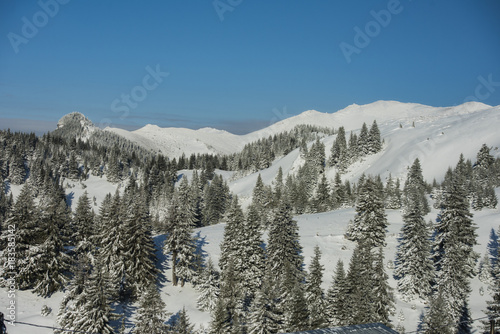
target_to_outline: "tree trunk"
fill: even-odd
[[[176,273],[176,263],[177,253],[178,252],[174,251],[172,253],[172,282],[173,286],[177,286],[178,282],[178,279]]]

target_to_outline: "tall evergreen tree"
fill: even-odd
[[[368,149],[370,154],[376,153],[380,151],[382,149],[382,145],[380,131],[377,124],[376,120],[374,120],[371,127],[370,128],[368,136]]]
[[[430,210],[426,196],[426,186],[425,182],[423,178],[422,171],[419,159],[417,157],[413,163],[408,173],[407,178],[405,182],[404,189],[404,201],[405,208],[409,208],[410,206],[414,205],[415,201],[418,201],[422,216],[428,214]]]
[[[172,273],[172,284],[176,287],[180,278],[182,286],[193,275],[192,265],[192,261],[194,254],[194,244],[192,236],[192,230],[194,226],[194,214],[192,210],[192,206],[187,202],[182,202],[180,192],[175,192],[169,211],[168,221],[165,225],[167,226],[167,238],[164,247],[165,252],[171,253]]]
[[[431,283],[434,277],[433,265],[431,257],[431,244],[429,232],[424,218],[425,210],[421,192],[418,187],[411,187],[409,182],[406,191],[405,207],[403,212],[403,218],[404,224],[401,231],[398,248],[396,254],[396,266],[394,275],[398,280],[398,288],[405,300],[411,300],[415,298],[420,298],[424,299],[431,294]]]
[[[183,309],[179,312],[178,317],[172,329],[174,333],[181,334],[195,334],[194,327],[195,326],[190,323],[189,315],[188,317],[185,307],[183,307]]]
[[[305,292],[306,302],[310,316],[309,321],[309,325],[311,329],[323,328],[328,324],[325,297],[324,292],[321,286],[322,285],[324,266],[320,263],[321,255],[321,251],[317,245],[314,249],[314,256],[311,262],[309,272],[307,279]]]
[[[165,308],[166,306],[155,283],[151,281],[144,290],[139,300],[139,306],[137,310],[137,317],[135,324],[134,333],[141,334],[161,334],[166,333],[167,327],[165,324],[165,319],[167,315]]]
[[[220,284],[220,274],[215,267],[211,259],[209,258],[207,265],[203,273],[201,283],[197,287],[200,294],[197,300],[197,307],[202,310],[211,312],[215,309],[217,302],[219,294]]]
[[[376,322],[382,323],[390,327],[391,325],[390,316],[394,315],[395,311],[395,304],[393,291],[388,282],[388,276],[385,271],[384,266],[384,259],[383,248],[380,247],[375,257],[373,281],[373,301],[376,317],[375,316]]]
[[[356,206],[356,214],[352,228],[349,232],[349,236],[351,240],[361,243],[371,248],[380,247],[385,245],[385,238],[387,223],[383,202],[383,201],[377,189],[375,181],[371,178],[367,178],[365,182],[360,187],[360,192]]]
[[[342,326],[347,325],[347,320],[346,309],[345,305],[347,296],[346,295],[346,275],[343,262],[340,259],[337,263],[334,277],[330,287],[329,287],[326,298],[327,302],[327,310],[329,318],[329,324],[332,326]]]
[[[458,321],[464,301],[470,292],[470,280],[475,274],[475,267],[478,255],[473,249],[477,242],[475,228],[466,195],[465,182],[465,176],[460,172],[465,164],[462,156],[457,165],[456,171],[445,189],[443,207],[436,226],[433,250],[434,261],[437,269],[437,283],[443,290],[453,320]]]
[[[267,262],[268,270],[274,275],[273,282],[279,282],[287,266],[290,266],[292,274],[296,281],[302,281],[303,275],[303,264],[302,247],[300,246],[297,222],[292,217],[290,205],[282,201],[276,211],[270,228],[268,241],[267,254]]]

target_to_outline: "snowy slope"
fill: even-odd
[[[311,214],[294,217],[298,222],[301,243],[307,269],[313,255],[313,248],[318,245],[323,254],[321,261],[325,268],[322,288],[327,289],[332,280],[336,263],[340,258],[347,268],[355,244],[343,237],[349,220],[353,219],[355,212],[353,208],[349,208],[318,214]],[[162,287],[162,296],[170,313],[175,314],[185,306],[191,321],[195,324],[197,329],[202,327],[207,328],[210,321],[210,315],[196,309],[196,299],[199,293],[188,283],[184,288],[174,287],[170,284],[171,273],[166,258],[160,255],[160,259],[166,268],[163,273],[167,280]],[[50,298],[40,298],[27,291],[17,291],[17,320],[49,326],[55,325],[55,315],[63,295],[59,292]],[[487,209],[479,212],[474,212],[474,220],[478,228],[477,232],[479,245],[474,248],[482,256],[486,251],[491,229],[498,230],[500,209]],[[223,238],[224,224],[219,224],[198,229],[194,233],[204,239],[203,250],[217,263],[220,253],[219,246]],[[401,301],[396,291],[396,314],[393,318],[394,325],[398,324],[398,315],[403,312],[405,319],[403,324],[408,332],[415,330],[421,314],[425,306],[419,302],[408,303]],[[397,210],[386,210],[389,225],[386,238],[385,259],[386,264],[394,260],[397,243],[397,237],[402,225],[401,213]],[[473,319],[485,316],[482,311],[486,308],[486,300],[490,299],[487,286],[474,277],[472,281],[472,292],[470,298],[470,306]],[[9,334],[46,333],[52,333],[50,329],[32,328],[21,324],[14,327],[8,326]],[[53,309],[53,313],[46,317],[39,315],[42,305],[47,305]],[[391,286],[395,287],[396,283],[392,277],[393,269],[386,268]],[[9,299],[1,297],[0,302],[0,308],[4,310],[8,305]],[[426,216],[427,220],[435,220],[438,211],[433,208],[431,213]],[[159,246],[164,241],[164,236],[156,236],[156,241]],[[130,318],[127,323],[128,330],[133,324]],[[483,296],[480,292],[481,287],[485,292]],[[475,326],[481,326],[480,322],[475,322]],[[497,196],[500,194],[497,188]]]
[[[438,108],[418,104],[389,101],[379,101],[366,105],[358,105],[354,104],[334,113],[324,113],[312,110],[306,111],[298,115],[281,120],[263,129],[244,135],[235,135],[225,131],[208,128],[196,130],[181,128],[163,128],[153,125],[147,125],[140,129],[131,132],[115,128],[106,128],[106,130],[114,132],[155,151],[160,151],[171,158],[178,157],[184,153],[187,157],[193,153],[204,153],[225,154],[238,152],[247,144],[272,135],[291,130],[297,125],[304,124],[337,128],[343,125],[347,131],[359,129],[364,121],[370,125],[375,118],[380,123],[391,121],[399,123],[423,122],[427,123],[455,115],[465,115],[477,113],[481,111],[491,109],[491,107],[481,103],[471,102],[455,107]]]
[[[223,131],[211,129],[190,130],[186,129],[164,129],[151,125],[132,132],[119,129],[108,129],[148,148],[159,150],[168,155],[199,153],[229,153],[237,151],[246,144],[260,138],[292,129],[297,124],[308,124],[336,127],[344,126],[347,132],[358,131],[364,121],[369,125],[376,119],[385,143],[382,151],[352,166],[342,178],[354,181],[363,173],[381,174],[384,179],[390,173],[404,180],[408,167],[416,156],[420,158],[424,176],[427,181],[440,180],[444,177],[447,167],[456,165],[460,153],[473,160],[483,142],[493,147],[491,153],[495,156],[500,156],[500,132],[496,129],[500,122],[500,107],[492,107],[477,103],[468,103],[457,107],[441,108],[387,101],[379,101],[365,106],[353,105],[332,114],[309,111],[276,123],[264,129],[243,136],[239,136]],[[348,222],[354,215],[354,209],[350,208],[325,213],[297,216],[306,265],[310,263],[314,246],[318,244],[323,253],[322,263],[325,267],[324,288],[329,285],[337,260],[341,259],[348,265],[354,244],[342,238]],[[63,295],[59,292],[50,298],[40,298],[28,291],[16,291],[16,320],[51,326],[56,325],[54,317]],[[188,283],[185,288],[173,287],[167,280],[162,287],[162,295],[170,312],[177,313],[184,305],[195,327],[208,326],[210,315],[195,309],[197,293]],[[77,182],[65,191],[75,202],[85,190],[91,198],[96,197],[96,211],[105,194],[121,188],[120,184],[110,184],[103,178],[92,177],[81,184]],[[479,244],[475,249],[484,255],[491,229],[498,230],[500,221],[500,209],[487,209],[479,212],[474,212],[474,220],[478,227]],[[260,171],[264,183],[271,184],[279,168],[283,169],[284,175],[295,172],[303,162],[298,151],[294,150],[284,157],[279,157],[270,168]],[[250,202],[252,191],[259,172],[238,179],[233,172],[223,172],[224,176],[229,183],[230,189],[245,203]],[[223,237],[224,224],[202,228],[196,231],[205,241],[204,250],[217,262],[220,252],[219,245]],[[387,210],[389,225],[387,237],[386,262],[394,259],[397,235],[402,225],[401,213],[396,210]],[[489,295],[485,286],[475,277],[470,302],[473,318],[482,317]],[[411,331],[415,329],[424,305],[404,303],[398,299],[394,324],[400,311],[404,313],[406,330]],[[35,328],[22,325],[8,326],[9,333],[53,333],[50,329]],[[0,308],[4,314],[10,300],[5,289],[0,298]],[[39,315],[43,304],[52,307],[53,313],[46,317]],[[322,138],[327,150],[327,157],[335,136]],[[329,178],[333,179],[336,170],[332,168],[326,170]],[[426,218],[433,221],[436,217],[437,211],[433,210]],[[170,278],[170,272],[167,266],[163,272],[166,278]],[[12,192],[17,196],[20,187],[12,186]],[[160,245],[165,236],[156,236],[156,242]],[[478,291],[482,286],[486,292],[483,297]],[[180,171],[187,177],[193,174],[189,171]],[[166,257],[160,256],[166,266]],[[391,277],[391,286],[397,286]],[[129,318],[127,326],[131,328],[132,324]]]

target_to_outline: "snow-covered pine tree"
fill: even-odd
[[[455,334],[455,320],[451,316],[451,312],[448,307],[450,307],[446,301],[445,293],[439,286],[438,289],[431,298],[429,306],[424,316],[423,320],[422,329],[422,333],[427,334]]]
[[[493,285],[491,286],[492,294],[491,299],[487,301],[487,307],[484,312],[488,317],[488,322],[485,322],[485,329],[489,329],[489,321],[494,320],[496,328],[500,327],[500,267],[498,263],[493,267],[493,271],[492,273],[494,278],[493,281]],[[500,255],[500,248],[497,248],[497,259]]]
[[[107,334],[114,334],[114,329],[110,326],[110,321],[118,317],[112,312],[111,303],[113,292],[112,282],[102,261],[98,258],[86,283],[83,291],[78,297],[82,302],[76,301],[75,304],[80,305],[75,311],[75,317],[71,326],[67,328],[76,331]]]
[[[370,154],[370,149],[369,136],[368,129],[366,123],[363,123],[362,127],[361,128],[357,143],[359,155],[360,157]]]
[[[402,295],[404,300],[411,300],[417,298],[425,299],[431,294],[431,284],[434,278],[434,268],[431,257],[431,247],[430,232],[424,219],[424,214],[425,210],[423,206],[422,195],[418,187],[413,187],[409,185],[406,191],[405,202],[405,207],[403,213],[403,219],[404,223],[400,233],[399,244],[396,253],[396,264],[394,275],[397,280],[398,289]]]
[[[281,315],[276,305],[275,296],[267,279],[265,279],[261,287],[257,292],[253,303],[250,309],[248,320],[248,334],[271,334],[278,333],[281,319]]]
[[[342,326],[346,325],[345,319],[347,319],[345,303],[346,301],[346,274],[344,268],[344,264],[342,260],[338,260],[336,267],[335,274],[332,281],[331,285],[327,292],[326,301],[329,324],[332,326]]]
[[[423,178],[422,171],[419,159],[417,157],[413,163],[408,173],[403,190],[404,196],[403,200],[403,204],[406,209],[414,204],[413,203],[417,200],[420,202],[419,205],[421,211],[421,215],[423,216],[429,213],[430,209],[426,197],[426,186],[425,182]],[[408,203],[410,195],[412,203]],[[418,194],[418,197],[415,197],[415,194]],[[413,194],[409,193],[413,192]]]
[[[262,284],[265,267],[265,252],[262,246],[263,242],[261,227],[261,220],[257,211],[252,204],[248,209],[247,216],[240,228],[240,242],[235,254],[235,259],[237,263],[235,270],[239,271],[242,280],[241,284],[245,298],[249,301],[252,300]]]
[[[90,200],[86,191],[85,191],[83,195],[79,197],[74,213],[72,222],[73,230],[72,240],[74,244],[76,253],[83,253],[90,252],[93,248],[96,232],[94,225],[94,213],[92,209]]]
[[[137,190],[128,194],[125,190],[124,199],[127,208],[124,214],[123,228],[125,249],[123,253],[125,266],[125,272],[127,277],[128,287],[133,297],[137,296],[140,290],[145,287],[156,281],[156,277],[158,272],[156,268],[156,259],[154,242],[152,236],[152,227],[148,208],[145,202],[145,194]]]
[[[338,129],[336,138],[332,146],[329,164],[337,168],[340,172],[344,172],[348,165],[348,150],[347,146],[345,130],[343,126]]]
[[[330,192],[330,186],[325,174],[324,172],[320,178],[320,180],[316,188],[315,196],[312,201],[312,212],[317,212],[315,213],[324,212],[330,210],[332,205],[332,200]]]
[[[99,255],[102,261],[102,265],[108,274],[114,289],[114,296],[125,293],[126,285],[125,252],[126,252],[124,238],[124,227],[121,210],[121,198],[118,190],[113,197],[107,196],[101,205],[99,212],[99,218],[101,227],[99,235]]]
[[[191,324],[189,317],[186,311],[185,307],[183,307],[183,309],[178,313],[178,317],[175,322],[172,329],[172,332],[178,334],[193,334],[195,333],[193,324]],[[149,333],[153,333],[155,332],[151,332]]]
[[[320,262],[321,256],[321,252],[317,244],[314,249],[314,256],[311,262],[307,278],[305,290],[306,304],[308,308],[310,316],[309,319],[309,328],[314,329],[324,328],[328,323],[328,318],[326,308],[325,294],[321,286],[322,284],[324,267]]]
[[[264,184],[260,172],[253,190],[252,197],[252,204],[258,211],[260,216],[263,217],[264,215],[264,211],[269,204],[270,199],[269,192]]]
[[[299,241],[299,236],[297,223],[292,216],[290,205],[285,202],[281,202],[276,211],[270,227],[267,250],[267,268],[274,276],[272,280],[275,284],[281,280],[286,267],[290,266],[292,272],[292,276],[298,282],[302,281],[304,276],[303,269],[303,264],[302,247]]]
[[[380,131],[377,124],[376,120],[374,120],[368,134],[368,149],[370,154],[373,154],[378,152],[382,149],[382,145]]]
[[[43,241],[44,232],[40,224],[40,215],[29,186],[25,184],[22,188],[13,205],[9,215],[5,222],[5,226],[13,225],[16,230],[16,255],[14,263],[9,263],[5,253],[3,261],[5,267],[9,266],[9,271],[15,271],[19,274],[16,279],[19,289],[24,289],[31,288],[35,282],[34,271],[37,265],[35,260],[28,255],[31,254],[30,248],[35,247]],[[2,244],[7,244],[7,240],[8,234],[2,234]],[[6,276],[7,271],[3,272]]]
[[[372,248],[380,247],[385,245],[385,238],[387,223],[383,202],[383,200],[380,196],[375,182],[371,177],[366,179],[363,183],[360,182],[358,200],[356,206],[356,214],[354,219],[354,223],[349,235],[350,239],[359,243],[362,243],[366,246]]]
[[[211,312],[215,309],[217,302],[219,294],[220,284],[220,274],[215,267],[210,257],[203,272],[202,276],[201,283],[197,285],[197,289],[200,293],[197,299],[197,306],[200,310]]]
[[[33,269],[37,277],[34,286],[34,291],[40,295],[46,297],[57,291],[61,290],[68,281],[68,270],[70,267],[71,259],[66,252],[67,238],[66,229],[70,222],[70,212],[64,200],[57,197],[52,197],[48,205],[41,214],[41,225],[44,232],[44,239],[42,243],[30,249],[28,256],[36,265]]]
[[[445,189],[442,210],[438,217],[438,221],[435,230],[433,253],[434,261],[437,271],[436,283],[443,289],[445,299],[448,304],[452,320],[457,322],[460,316],[463,303],[470,292],[470,280],[475,274],[475,268],[478,255],[473,249],[477,242],[476,227],[472,219],[466,194],[465,185],[465,177],[459,171],[463,169],[464,163],[463,156],[461,156],[455,172]]]
[[[78,310],[87,301],[81,296],[84,291],[85,287],[88,280],[92,269],[90,255],[86,253],[80,253],[77,258],[75,265],[73,267],[73,276],[69,284],[66,288],[65,294],[61,302],[57,316],[57,321],[61,328],[69,328],[73,327],[73,324],[78,315]],[[60,333],[57,330],[56,333]]]
[[[371,280],[374,274],[373,263],[373,255],[370,247],[362,243],[358,243],[355,248],[349,264],[349,268],[346,277],[346,283],[344,311],[345,319],[339,320],[347,325],[351,325],[375,322],[377,318],[373,301],[373,289]]]
[[[383,323],[387,326],[392,327],[390,317],[395,314],[395,304],[393,290],[388,281],[388,276],[385,271],[384,266],[384,259],[383,248],[379,246],[378,252],[375,256],[374,272],[372,285],[373,293],[373,302],[375,310],[376,318],[375,322]]]
[[[150,282],[144,289],[139,300],[139,306],[137,310],[137,315],[134,329],[134,333],[141,334],[162,334],[167,332],[167,328],[165,321],[167,314],[165,310],[166,305],[165,304],[161,297],[160,292],[154,282]]]
[[[171,253],[172,271],[172,284],[176,287],[180,278],[182,287],[186,281],[190,279],[194,273],[192,267],[192,261],[194,254],[194,241],[192,235],[192,230],[194,227],[194,213],[192,209],[192,202],[182,202],[182,194],[180,190],[175,193],[170,206],[166,225],[167,227],[167,238],[165,242],[164,249],[165,253]]]
[[[235,274],[233,259],[229,258],[227,263],[221,274],[221,281],[219,297],[215,308],[212,314],[211,329],[211,333],[217,334],[234,333],[239,333],[242,328],[241,318],[243,313],[242,306],[242,301],[243,297],[239,285],[239,279]]]
[[[221,250],[221,253],[219,261],[219,266],[223,272],[227,267],[229,262],[233,261],[233,269],[238,271],[236,273],[241,273],[240,269],[244,258],[240,258],[237,254],[241,243],[243,240],[243,236],[239,233],[243,227],[245,219],[243,212],[239,203],[238,197],[234,196],[227,211],[226,218],[227,223],[224,229],[224,233],[223,240],[220,246]]]

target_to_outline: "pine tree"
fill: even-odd
[[[321,252],[317,245],[314,249],[314,256],[311,263],[307,280],[305,292],[306,302],[310,314],[309,325],[310,329],[316,329],[325,327],[328,323],[327,319],[325,297],[324,292],[321,286],[323,277],[324,266],[320,264]]]
[[[252,201],[252,205],[257,209],[260,216],[264,217],[264,212],[265,208],[269,205],[269,195],[265,185],[264,184],[262,180],[261,174],[259,174],[254,188],[253,190]]]
[[[348,165],[348,150],[347,146],[345,130],[342,125],[338,130],[336,138],[333,145],[332,144],[330,159],[330,165],[338,168],[340,172],[344,172]]]
[[[339,259],[336,266],[335,274],[333,280],[329,289],[328,290],[326,298],[327,302],[327,311],[329,318],[329,324],[332,326],[342,326],[347,324],[346,320],[347,318],[345,305],[347,296],[346,295],[346,274],[344,270],[344,263]]]
[[[396,266],[394,275],[398,280],[398,289],[403,296],[403,300],[411,300],[415,298],[420,298],[424,299],[431,294],[431,283],[434,277],[433,265],[431,257],[431,243],[428,228],[423,216],[425,212],[421,195],[418,188],[408,186],[403,217],[404,224],[401,231],[398,248],[396,254]]]
[[[116,317],[110,306],[113,293],[112,284],[103,264],[98,259],[86,283],[83,291],[80,297],[83,302],[76,302],[76,304],[81,306],[76,309],[76,316],[72,325],[68,328],[77,331],[97,333],[108,334],[112,334],[115,332],[108,322]]]
[[[41,224],[44,231],[44,241],[39,245],[31,249],[28,255],[36,265],[34,272],[37,277],[34,287],[34,291],[40,295],[46,297],[59,290],[61,290],[68,281],[67,272],[70,266],[71,260],[65,249],[67,242],[67,235],[65,235],[65,225],[69,225],[70,219],[69,210],[64,200],[60,200],[58,197],[52,197],[46,210],[41,216]]]
[[[453,319],[450,315],[450,311],[449,309],[442,289],[438,288],[438,290],[431,299],[429,307],[424,317],[422,326],[423,328],[423,333],[428,334],[454,334],[454,323]]]
[[[248,211],[247,216],[240,229],[239,236],[239,246],[236,251],[235,256],[235,269],[239,274],[242,279],[242,290],[247,300],[252,300],[262,284],[265,266],[265,253],[262,247],[263,243],[261,228],[261,220],[256,209],[251,205]]]
[[[370,154],[370,147],[368,129],[366,123],[363,123],[359,136],[357,143],[359,155],[362,156],[369,154]]]
[[[368,145],[369,153],[372,154],[376,153],[380,151],[382,147],[381,137],[379,129],[376,120],[374,120],[372,125],[369,131],[368,138]]]
[[[211,259],[209,258],[206,268],[204,270],[201,282],[197,287],[200,294],[197,300],[197,307],[202,310],[211,312],[216,308],[217,300],[219,295],[220,283],[220,273],[216,269]]]
[[[251,334],[269,334],[278,333],[281,317],[280,313],[277,309],[277,307],[272,289],[268,280],[264,280],[261,288],[257,292],[254,303],[252,305],[249,316],[248,333]]]
[[[372,281],[369,279],[373,277],[374,272],[373,265],[373,255],[369,246],[362,243],[358,243],[355,248],[349,264],[349,268],[346,277],[346,288],[344,310],[345,319],[339,320],[347,325],[369,323],[374,322],[377,318],[373,301]]]
[[[487,307],[484,312],[488,317],[488,322],[485,322],[485,324],[489,329],[489,321],[494,320],[497,328],[500,326],[500,267],[497,263],[493,268],[493,274],[492,272],[494,278],[492,288],[491,286],[492,292],[491,300],[487,300]],[[497,250],[497,258],[500,254],[500,247]]]
[[[325,173],[323,173],[318,184],[316,191],[315,197],[313,200],[313,212],[323,212],[327,211],[331,208],[331,204],[330,187],[327,179]]]
[[[303,265],[302,248],[299,242],[299,236],[297,222],[292,218],[290,205],[282,201],[274,214],[274,218],[271,224],[269,234],[267,252],[267,260],[268,270],[274,275],[273,282],[279,282],[287,266],[290,266],[294,280],[301,281],[303,277]]]
[[[437,284],[443,289],[454,321],[458,321],[463,303],[470,291],[470,280],[475,274],[475,265],[479,255],[472,249],[477,243],[476,238],[475,225],[472,220],[472,215],[469,211],[469,204],[467,200],[465,186],[465,178],[462,172],[464,164],[462,155],[455,172],[445,189],[443,205],[436,227],[433,250],[434,261],[437,269]]]
[[[430,210],[426,197],[426,185],[423,177],[419,159],[416,158],[409,171],[404,187],[404,196],[403,203],[406,209],[407,208],[415,205],[415,201],[418,201],[422,216],[429,214]],[[411,199],[408,197],[412,197]],[[409,203],[407,202],[412,201]]]
[[[99,251],[99,255],[102,259],[102,264],[109,276],[115,289],[114,294],[116,297],[120,294],[125,294],[127,285],[126,276],[125,251],[126,252],[124,237],[125,236],[123,219],[121,209],[121,198],[118,190],[113,197],[107,196],[101,205],[99,213],[99,218],[101,226],[101,230],[99,234],[99,240],[100,246]]]
[[[379,247],[385,245],[385,238],[387,223],[383,202],[377,189],[375,182],[369,177],[360,188],[360,192],[356,206],[356,214],[354,221],[353,228],[349,235],[350,239],[359,243],[362,243],[371,248]]]
[[[182,287],[184,283],[191,280],[195,274],[193,267],[194,251],[194,241],[192,235],[192,231],[195,225],[194,205],[193,200],[190,195],[187,181],[182,181],[178,191],[175,193],[171,203],[167,226],[167,231],[168,235],[165,244],[165,250],[172,254],[172,282],[175,287],[178,283],[179,279]]]
[[[86,190],[83,195],[78,200],[73,219],[73,231],[72,239],[75,246],[75,250],[77,253],[88,252],[92,250],[96,233],[94,226],[94,214],[92,210],[91,203]]]
[[[127,280],[131,294],[134,296],[140,291],[142,287],[146,287],[155,281],[157,276],[155,248],[152,236],[152,228],[148,209],[145,202],[145,196],[139,192],[133,192],[129,197],[125,191],[125,202],[128,203],[124,219],[123,231],[124,235],[124,244],[125,248],[123,253]]]
[[[137,310],[137,317],[135,324],[134,333],[141,334],[161,334],[166,332],[165,319],[167,315],[165,311],[165,304],[162,299],[159,290],[154,282],[150,282],[144,290],[139,300],[139,306]]]
[[[384,258],[383,249],[380,247],[375,259],[373,282],[373,301],[376,317],[376,322],[382,323],[391,328],[390,316],[394,315],[395,305],[393,290],[389,285],[388,280],[388,276],[385,272],[384,267]]]
[[[194,329],[194,325],[191,324],[185,308],[184,306],[183,309],[179,312],[178,317],[173,327],[173,332],[179,334],[193,334],[195,333]]]
[[[32,288],[35,281],[34,275],[37,264],[35,259],[29,256],[32,251],[31,249],[43,241],[44,232],[40,224],[40,215],[38,209],[35,204],[32,193],[28,185],[24,185],[21,189],[21,191],[12,207],[10,214],[5,223],[6,226],[11,225],[15,227],[16,233],[16,254],[15,261],[12,263],[5,260],[9,267],[9,271],[18,273],[16,281],[20,289]],[[2,243],[7,245],[7,240],[8,234],[2,234]],[[3,277],[8,278],[6,270]]]

